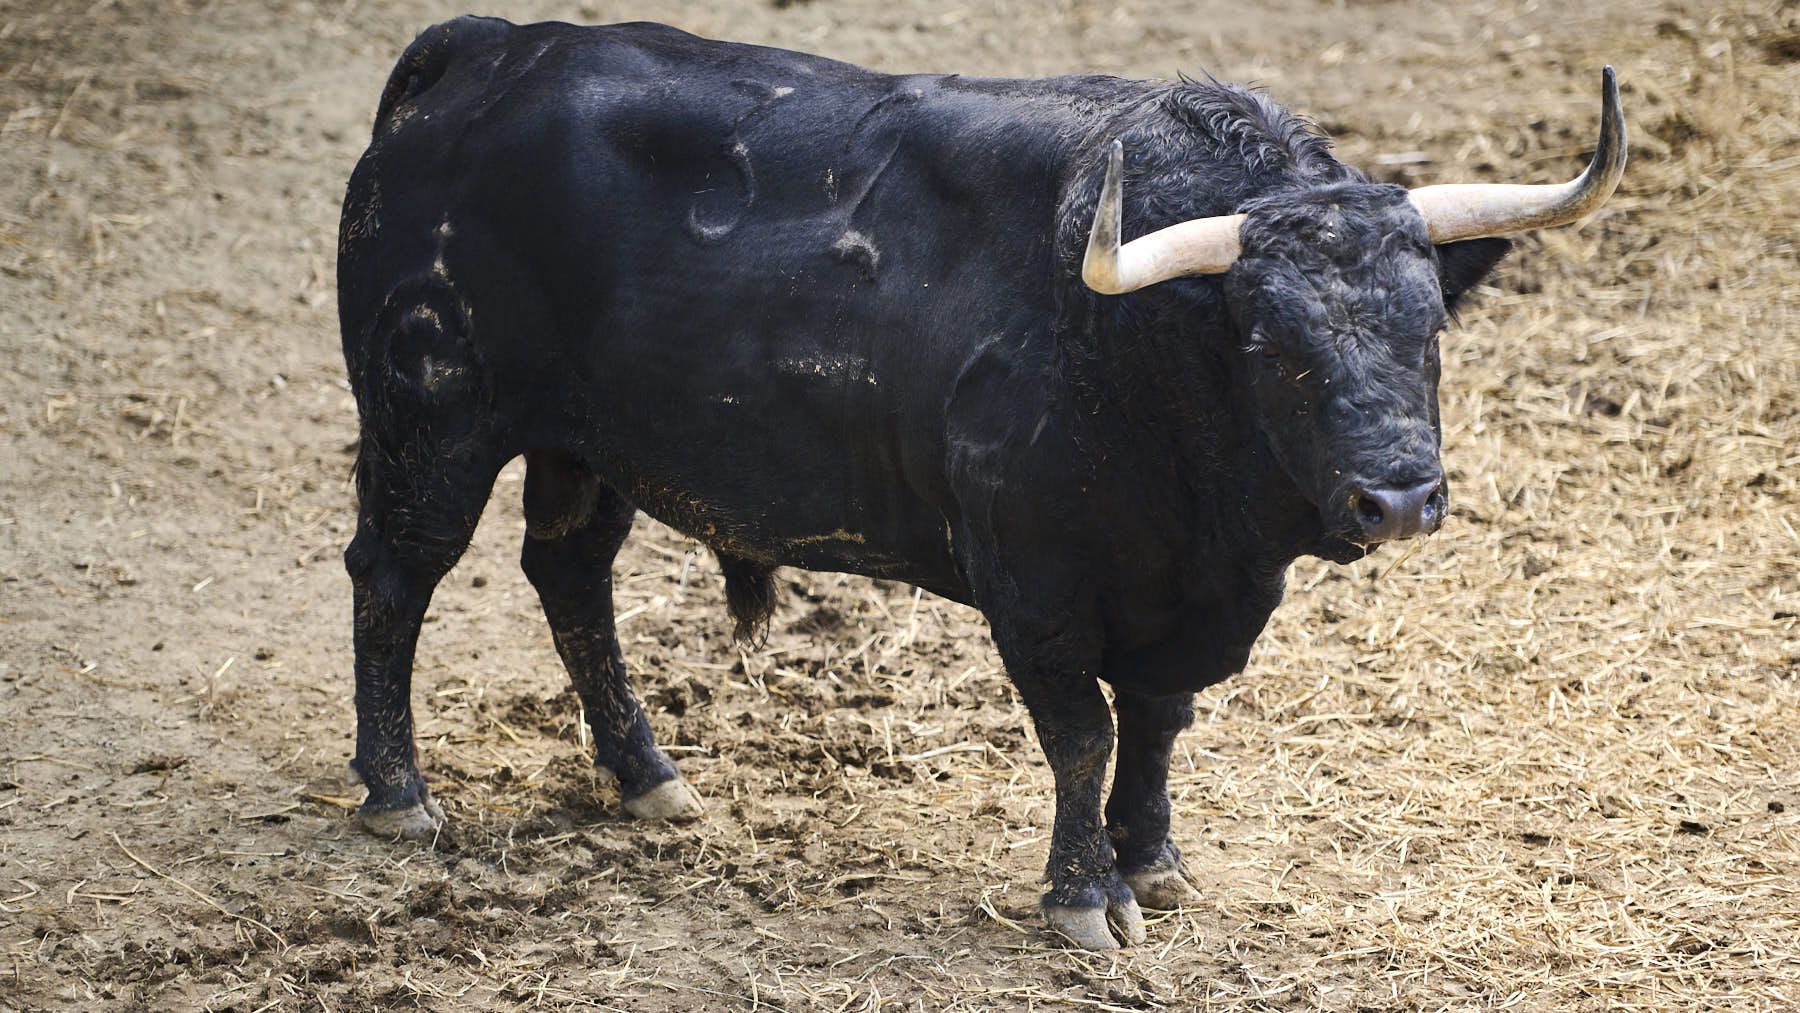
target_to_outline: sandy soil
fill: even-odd
[[[514,19],[662,19],[701,33],[803,48],[888,69],[1029,75],[1081,70],[1254,79],[1331,130],[1349,159],[1395,181],[1548,180],[1574,172],[1594,127],[1599,64],[1618,65],[1633,133],[1631,170],[1611,206],[1582,227],[1527,237],[1446,344],[1445,417],[1457,516],[1427,544],[1344,568],[1306,560],[1247,673],[1209,693],[1176,758],[1176,825],[1207,899],[1153,920],[1148,944],[1114,957],[1069,953],[1046,936],[1034,911],[1050,813],[1050,777],[975,614],[904,587],[790,571],[772,637],[753,653],[730,644],[716,564],[684,537],[646,523],[620,562],[622,629],[657,731],[711,807],[697,826],[630,823],[584,761],[577,710],[516,557],[519,470],[508,470],[470,554],[439,590],[415,676],[422,758],[455,822],[434,849],[376,841],[351,826],[349,591],[338,560],[352,519],[353,408],[340,371],[331,292],[337,204],[391,61],[417,29],[460,10],[434,3],[25,0],[0,10],[0,1010],[727,1009],[1789,1010],[1800,1007],[1800,495],[1800,288],[1792,210],[1800,200],[1800,12],[1792,0],[1637,3],[1266,3],[913,2],[902,0],[503,3]]]

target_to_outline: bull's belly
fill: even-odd
[[[833,527],[829,520],[813,524],[778,500],[751,504],[722,501],[697,492],[668,489],[651,489],[640,483],[624,495],[646,514],[698,540],[713,550],[775,566],[790,566],[817,571],[840,572],[909,583],[966,604],[971,598],[951,553],[945,529],[940,527],[935,545],[923,530],[896,530],[893,524],[875,524],[870,517],[846,518]]]
[[[601,479],[644,513],[722,553],[769,565],[855,574],[910,583],[963,603],[971,598],[953,554],[950,522],[940,511],[905,491],[899,483],[873,481],[864,462],[854,462],[817,445],[804,447],[792,441],[775,453],[739,432],[715,430],[703,437],[681,438],[674,443],[619,445],[607,440],[593,464]]]

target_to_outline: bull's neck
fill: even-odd
[[[1321,535],[1315,511],[1281,467],[1253,413],[1247,390],[1240,388],[1225,357],[1237,352],[1226,321],[1201,319],[1178,325],[1094,328],[1082,335],[1088,341],[1065,344],[1068,379],[1095,466],[1117,480],[1099,484],[1122,492],[1118,509],[1155,515],[1150,523],[1170,525],[1191,553],[1210,558],[1227,549],[1238,553],[1248,548],[1272,567],[1313,551]],[[1128,307],[1117,319],[1137,320]]]

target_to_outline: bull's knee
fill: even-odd
[[[411,582],[407,581],[402,570],[396,567],[392,552],[379,535],[364,523],[345,550],[344,562],[355,592],[355,624],[360,631],[387,627],[391,619],[406,612]]]
[[[343,558],[345,568],[352,581],[359,584],[365,583],[374,571],[382,552],[379,540],[365,525],[359,524],[357,532],[345,550]]]
[[[365,526],[354,537],[344,553],[345,566],[363,609],[381,615],[402,614],[414,607],[422,595],[428,597],[436,582],[455,565],[466,539],[450,537],[419,542],[393,542]]]

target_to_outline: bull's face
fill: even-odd
[[[1506,252],[1506,240],[1483,240],[1434,246],[1403,188],[1348,183],[1269,199],[1250,209],[1241,229],[1242,253],[1224,278],[1242,349],[1242,372],[1264,437],[1288,475],[1318,510],[1326,532],[1339,540],[1365,545],[1435,532],[1446,514],[1449,500],[1440,455],[1438,336],[1459,296]]]
[[[1327,531],[1339,541],[1364,545],[1436,530],[1448,506],[1439,455],[1437,335],[1462,293],[1489,270],[1509,246],[1494,236],[1573,222],[1601,207],[1619,183],[1626,160],[1625,129],[1615,75],[1609,67],[1602,74],[1602,124],[1592,161],[1579,177],[1565,184],[1439,184],[1410,191],[1369,183],[1342,183],[1270,194],[1245,206],[1242,213],[1182,221],[1122,243],[1122,142],[1111,145],[1081,268],[1081,280],[1095,292],[1118,296],[1186,275],[1226,274],[1226,290],[1242,345],[1245,378],[1263,435],[1294,482],[1316,506]]]

